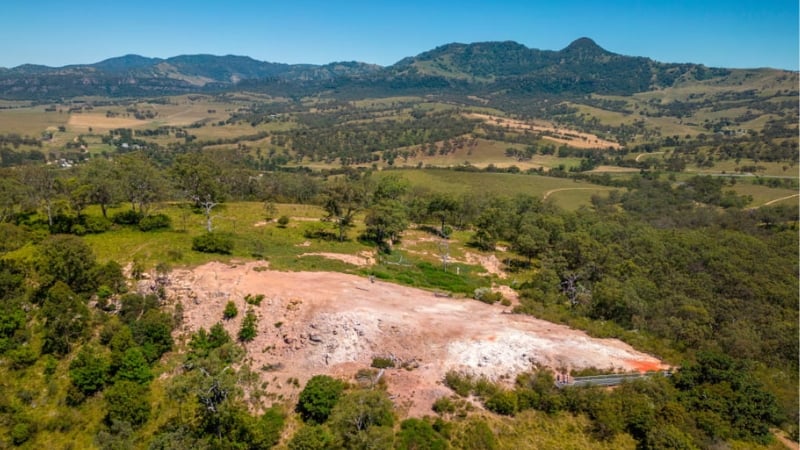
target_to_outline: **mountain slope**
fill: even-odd
[[[416,93],[465,93],[494,96],[551,96],[572,98],[593,94],[627,95],[672,86],[679,81],[685,83],[730,75],[730,70],[709,68],[695,64],[665,64],[647,58],[621,55],[607,51],[588,38],[581,38],[559,51],[532,49],[515,42],[485,42],[469,44],[453,43],[444,45],[384,68],[379,66],[356,62],[343,62],[324,65],[297,64],[293,65],[260,61],[244,56],[184,55],[165,59],[128,55],[89,65],[75,65],[58,68],[34,65],[26,65],[0,71],[0,99],[46,99],[85,95],[142,96],[225,90],[245,86],[249,89],[264,90],[279,89],[283,92],[319,93],[333,89],[338,92],[369,92],[373,94]]]

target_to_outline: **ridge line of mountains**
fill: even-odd
[[[400,93],[454,92],[461,93],[498,92],[560,96],[578,96],[592,93],[624,95],[672,86],[682,80],[699,81],[726,76],[739,69],[710,68],[700,64],[682,63],[661,63],[645,57],[626,56],[607,51],[588,38],[581,38],[559,51],[533,49],[512,41],[444,45],[385,67],[361,62],[338,62],[322,65],[262,62],[246,56],[182,55],[164,59],[130,55],[112,58],[93,64],[55,67],[27,64],[9,69],[0,67],[0,98],[12,100],[42,100],[95,95],[115,97],[131,97],[224,91],[233,89],[302,94],[327,91],[341,92]],[[760,71],[791,72],[774,69],[754,69]]]

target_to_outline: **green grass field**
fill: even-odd
[[[558,190],[563,190],[551,194],[556,205],[566,210],[573,210],[590,205],[591,194],[605,191],[606,187],[569,179],[520,174],[465,172],[450,170],[429,169],[431,170],[404,170],[390,173],[398,173],[406,179],[413,185],[422,186],[434,192],[450,193],[455,195],[470,194],[491,194],[510,197],[519,194],[525,194],[543,198],[547,192]]]

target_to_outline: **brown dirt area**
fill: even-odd
[[[614,149],[621,148],[620,144],[603,139],[595,135],[565,128],[559,128],[545,122],[529,122],[485,114],[473,113],[465,114],[466,117],[480,119],[489,124],[499,126],[507,127],[514,130],[552,133],[554,135],[546,135],[541,137],[557,143],[565,144],[576,148],[589,149],[595,148],[600,149],[606,149],[610,147]]]
[[[149,125],[151,122],[149,121],[117,117],[107,117],[103,114],[92,114],[83,113],[79,114],[71,114],[68,123],[71,127],[103,129],[126,128],[130,128]]]
[[[300,255],[300,257],[309,256],[318,256],[343,262],[361,267],[369,266],[375,263],[374,255],[372,252],[364,251],[357,255],[338,253],[320,252],[304,253]]]
[[[232,336],[236,335],[247,307],[244,297],[248,294],[265,294],[264,301],[255,310],[258,317],[258,337],[245,345],[249,363],[268,385],[267,391],[294,401],[301,389],[286,382],[290,378],[298,378],[302,387],[313,374],[324,374],[351,379],[357,370],[369,367],[374,356],[389,357],[414,369],[386,369],[385,374],[389,392],[397,405],[412,417],[430,414],[432,402],[451,392],[441,383],[447,370],[457,370],[498,380],[512,380],[516,374],[540,366],[563,369],[592,367],[625,371],[664,367],[658,359],[637,351],[619,340],[593,338],[579,331],[524,315],[509,314],[501,305],[490,306],[474,300],[436,297],[432,292],[340,273],[320,272],[282,272],[269,270],[260,262],[232,265],[214,262],[192,269],[175,270],[171,275],[167,295],[184,305],[184,326],[175,333],[185,336],[201,327],[208,328],[220,321],[226,302],[234,301],[241,314],[223,324]],[[279,368],[267,371],[261,369],[268,365]]]

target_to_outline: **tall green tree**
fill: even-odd
[[[328,418],[332,410],[339,400],[344,389],[344,383],[327,375],[314,375],[307,383],[303,390],[300,394],[296,408],[304,421],[320,424],[325,422]]]
[[[355,180],[339,178],[331,182],[324,191],[325,200],[323,206],[327,214],[326,218],[333,221],[337,226],[339,234],[339,240],[344,241],[346,237],[346,229],[352,226],[355,214],[366,206],[368,201],[368,191],[366,186],[364,180]]]
[[[398,240],[401,234],[408,226],[408,220],[405,206],[398,200],[385,199],[380,201],[373,205],[368,209],[364,220],[366,227],[366,236],[382,248],[386,250]]]
[[[43,207],[47,216],[49,226],[53,227],[53,219],[55,212],[56,199],[60,194],[58,176],[55,168],[49,166],[36,164],[38,165],[33,165],[25,166],[21,174],[22,178],[22,182],[26,189],[31,203],[37,207]]]
[[[193,202],[195,206],[203,210],[206,220],[206,232],[212,232],[212,212],[214,208],[224,201],[227,194],[226,184],[223,180],[223,170],[216,160],[197,152],[193,152],[178,156],[172,168],[178,189],[182,192],[185,197]]]
[[[94,158],[81,167],[81,178],[84,184],[89,186],[89,198],[91,202],[100,206],[103,217],[107,218],[107,210],[109,206],[114,203],[121,197],[123,186],[122,181],[125,180],[115,164],[104,158]]]
[[[45,287],[53,286],[57,282],[63,282],[73,290],[80,293],[90,292],[96,287],[96,283],[94,270],[96,265],[93,251],[81,238],[70,235],[52,235],[42,242],[39,248],[36,266],[40,276],[41,284]]]
[[[61,356],[68,354],[71,350],[72,344],[87,336],[89,332],[90,312],[83,300],[64,283],[59,281],[48,290],[40,312],[44,322],[44,333],[43,353],[51,353]]]
[[[167,191],[167,183],[162,172],[147,158],[139,154],[125,155],[119,160],[122,188],[125,198],[131,203],[132,209],[144,215],[148,214],[153,204],[165,198]]]
[[[100,349],[91,345],[85,345],[78,353],[75,358],[70,362],[69,369],[69,374],[72,384],[80,390],[83,394],[89,395],[103,389],[109,378],[110,361],[107,355]]]

